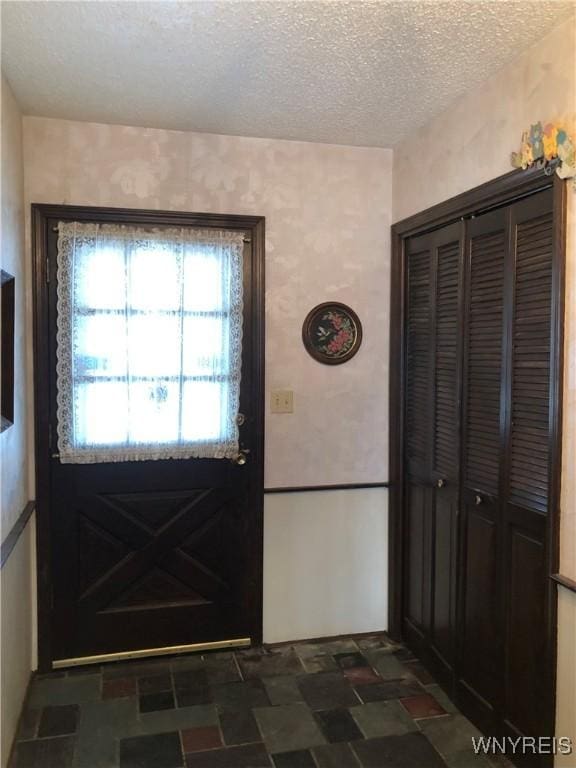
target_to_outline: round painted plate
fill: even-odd
[[[334,365],[344,363],[353,357],[359,349],[362,339],[362,327],[359,319],[355,312],[346,305],[335,302],[326,302],[317,306],[309,312],[303,324],[302,333],[304,345],[311,356],[318,361],[325,364]]]

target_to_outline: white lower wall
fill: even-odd
[[[0,573],[1,594],[0,643],[1,652],[0,671],[1,703],[1,736],[0,765],[4,768],[7,764],[32,669],[35,665],[33,644],[35,616],[35,587],[33,583],[35,556],[35,522],[32,516]]]
[[[556,731],[556,737],[571,737],[573,751],[571,755],[556,755],[554,764],[556,768],[575,768],[576,764],[576,595],[563,587],[558,587],[558,652],[557,663],[558,669],[556,701],[557,708]]]
[[[388,494],[385,488],[268,494],[265,497],[264,536],[264,609],[263,631],[264,641],[270,643],[301,639],[385,630],[387,626],[388,594],[387,550],[388,546]]]

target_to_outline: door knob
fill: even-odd
[[[483,500],[481,496],[480,495],[476,495],[475,498],[475,503],[477,506],[481,504],[482,504]]]
[[[446,483],[446,480],[442,478],[438,478],[440,479],[437,479],[436,484],[437,488],[441,488],[445,487]]]
[[[236,465],[241,466],[245,465],[247,462],[247,453],[249,453],[249,449],[242,449],[237,455],[232,458],[232,460]]]

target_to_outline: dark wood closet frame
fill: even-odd
[[[405,410],[405,384],[407,263],[405,245],[407,239],[503,206],[549,188],[553,188],[554,220],[551,343],[551,371],[550,490],[550,512],[547,523],[547,552],[550,600],[546,626],[549,655],[543,662],[549,670],[549,705],[554,708],[556,681],[556,586],[552,577],[558,570],[561,463],[563,362],[564,346],[564,299],[566,208],[566,184],[555,175],[547,177],[541,169],[513,171],[394,224],[392,228],[391,283],[391,307],[389,437],[389,631],[392,637],[401,640],[403,608],[405,598],[404,544]],[[504,313],[510,313],[512,308],[507,306]],[[462,437],[462,427],[460,423],[458,431]],[[552,723],[555,714],[551,710]]]
[[[253,305],[253,320],[250,339],[254,361],[254,371],[251,398],[255,407],[255,441],[251,449],[253,478],[251,503],[257,528],[254,532],[250,561],[253,571],[252,579],[254,586],[249,607],[251,636],[257,645],[262,642],[263,612],[263,505],[264,483],[264,442],[265,278],[265,219],[261,216],[201,213],[42,204],[31,204],[32,227],[34,370],[34,409],[36,478],[38,625],[38,666],[41,673],[52,669],[51,630],[51,612],[52,590],[50,539],[50,504],[49,389],[50,374],[48,346],[45,342],[49,326],[49,295],[47,251],[49,220],[115,223],[148,226],[184,226],[238,230],[244,230],[251,240],[254,257],[251,284],[243,303]]]

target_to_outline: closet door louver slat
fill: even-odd
[[[470,252],[468,317],[468,349],[466,373],[467,405],[465,417],[466,449],[465,477],[466,485],[494,495],[498,492],[500,466],[500,402],[502,363],[503,305],[505,232],[502,227],[499,231],[481,234],[470,239]]]
[[[548,505],[548,464],[550,349],[552,297],[552,252],[553,242],[552,213],[547,213],[532,220],[518,223],[516,228],[515,293],[512,336],[512,384],[509,501],[535,511],[546,512]]]

